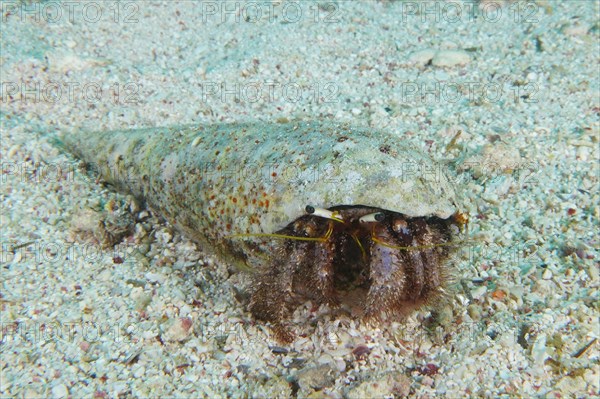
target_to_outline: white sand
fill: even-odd
[[[598,1],[541,2],[481,3],[485,10],[469,3],[416,3],[407,1],[230,3],[204,2],[112,2],[40,3],[2,2],[2,51],[0,55],[2,94],[2,214],[0,395],[4,397],[199,397],[257,397],[322,395],[327,397],[432,396],[586,397],[598,393],[598,289],[599,147]],[[97,230],[98,214],[111,214],[110,200],[127,201],[78,169],[77,162],[53,148],[46,137],[58,131],[280,118],[326,118],[389,129],[447,163],[461,193],[462,210],[470,214],[471,240],[455,258],[458,285],[450,308],[442,309],[438,322],[427,329],[428,312],[422,311],[406,323],[371,327],[352,319],[332,319],[325,310],[311,311],[309,302],[294,315],[304,337],[285,350],[274,348],[269,329],[254,322],[236,297],[246,278],[199,250],[157,218],[146,219],[115,249],[104,249],[72,231],[75,226]],[[351,353],[361,344],[371,349],[363,361]]]

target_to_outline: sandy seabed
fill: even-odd
[[[599,394],[598,336],[599,158],[599,3],[595,1],[539,1],[419,2],[390,0],[293,2],[1,1],[1,160],[2,164],[0,396],[7,397],[349,397],[589,397]],[[182,124],[188,123],[325,119],[389,130],[446,165],[460,195],[460,207],[470,218],[468,240],[451,261],[457,279],[449,305],[419,312],[405,321],[372,326],[348,317],[332,317],[327,308],[313,309],[309,301],[293,314],[299,337],[289,347],[276,344],[268,327],[254,321],[244,306],[246,277],[195,245],[128,196],[115,193],[51,143],[57,133]]]

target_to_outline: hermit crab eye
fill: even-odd
[[[334,220],[339,221],[343,221],[342,217],[341,216],[338,212],[331,211],[327,209],[321,208],[317,208],[310,205],[305,206],[305,210],[308,214],[312,214],[312,215]]]
[[[361,223],[378,222],[382,222],[385,218],[385,214],[382,212],[375,212],[377,213],[373,213],[362,216],[359,220]]]

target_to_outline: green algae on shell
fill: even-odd
[[[328,276],[326,281],[316,281],[328,292],[336,291],[331,273],[343,269],[342,262],[355,263],[351,256],[335,254],[336,249],[343,248],[356,257],[384,262],[364,271],[371,280],[380,279],[378,289],[383,290],[390,270],[396,270],[398,284],[406,285],[407,273],[420,280],[416,287],[426,287],[424,276],[439,280],[438,265],[448,252],[423,248],[449,242],[449,218],[456,212],[453,189],[441,167],[420,151],[402,143],[398,137],[386,132],[329,122],[246,123],[185,126],[88,133],[64,134],[61,139],[63,145],[97,170],[106,182],[139,198],[204,248],[239,264],[265,270],[264,279],[277,279],[289,265],[288,273],[280,285],[258,281],[252,309],[261,318],[276,323],[290,312],[273,310],[289,287],[297,285],[290,276],[305,272]],[[338,210],[350,219],[347,224],[334,226],[330,220],[322,219],[316,222],[306,215],[306,205]],[[392,243],[384,244],[361,224],[364,218],[374,221],[371,212],[381,212],[388,220],[379,227],[368,228],[390,239]],[[258,240],[239,239],[239,235],[273,234],[282,232],[293,241],[264,237]],[[316,231],[339,234],[339,242],[310,236]],[[314,262],[319,268],[306,270],[309,252],[326,260]],[[402,252],[407,244],[422,253],[407,257]],[[313,243],[300,243],[301,235],[308,237]],[[414,303],[428,303],[427,298],[415,298]],[[407,299],[386,298],[404,304]],[[430,267],[422,264],[428,260],[437,264]],[[402,262],[406,263],[405,271],[397,268]],[[434,291],[443,286],[437,281]],[[407,231],[415,231],[415,237],[408,235]],[[372,303],[379,298],[375,296],[368,299]]]

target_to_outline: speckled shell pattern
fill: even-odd
[[[232,240],[226,236],[233,234],[274,233],[304,214],[307,204],[323,208],[341,205],[363,205],[381,208],[412,216],[437,216],[445,219],[455,212],[454,193],[442,167],[420,151],[403,144],[400,137],[391,133],[330,122],[300,122],[270,123],[254,122],[153,128],[129,130],[63,134],[61,139],[65,147],[96,169],[106,182],[143,200],[171,223],[202,245],[209,246],[213,252],[246,261],[262,250],[244,240]]]

